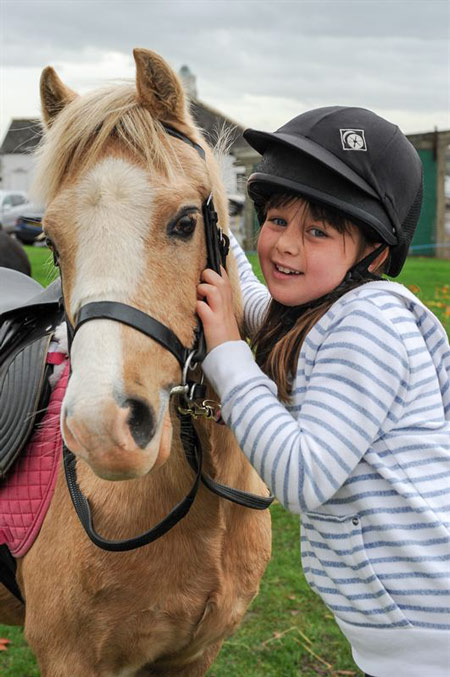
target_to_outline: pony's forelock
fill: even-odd
[[[170,180],[174,178],[174,168],[180,169],[180,163],[161,125],[137,99],[135,85],[129,83],[110,86],[90,92],[73,100],[58,116],[51,127],[45,131],[41,142],[36,152],[37,161],[34,181],[30,193],[36,201],[47,205],[55,196],[66,178],[87,170],[95,164],[111,140],[116,139],[147,167],[151,167]],[[189,116],[185,122],[191,123]]]

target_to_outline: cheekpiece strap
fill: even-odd
[[[213,203],[212,193],[208,198],[204,203],[202,209],[205,229],[205,233],[207,256],[207,267],[215,271],[220,275],[220,266],[226,267],[226,260],[229,250],[229,239],[218,225],[218,216]]]

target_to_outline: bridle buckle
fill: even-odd
[[[218,418],[220,411],[220,404],[212,400],[205,399],[206,391],[206,386],[204,382],[204,375],[202,371],[200,381],[192,381],[188,380],[188,372],[193,370],[199,365],[194,360],[197,351],[193,350],[189,354],[183,368],[181,384],[173,387],[170,392],[170,396],[176,395],[179,399],[177,408],[178,412],[183,415],[188,415],[195,419],[199,418],[214,419]]]
[[[195,401],[190,402],[189,406],[185,407],[178,405],[178,411],[184,415],[189,415],[195,420],[198,418],[212,419],[217,420],[220,413],[220,405],[216,402],[212,400],[204,400],[200,403]]]

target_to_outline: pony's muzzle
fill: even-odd
[[[90,407],[63,407],[61,424],[63,436],[67,447],[76,455],[86,461],[95,473],[104,479],[119,480],[138,477],[150,471],[158,457],[161,430],[157,431],[156,418],[149,403],[143,399],[127,398],[119,402],[114,399],[104,402],[100,408]]]

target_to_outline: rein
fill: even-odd
[[[203,383],[188,381],[187,374],[206,356],[206,345],[202,326],[200,321],[195,331],[194,345],[190,348],[184,346],[173,331],[149,315],[129,305],[117,302],[101,301],[87,304],[80,309],[74,328],[67,319],[69,351],[75,334],[84,323],[97,319],[110,319],[129,326],[152,338],[175,356],[182,369],[182,383],[171,390],[171,395],[179,398],[177,413],[180,423],[180,436],[187,461],[195,473],[194,481],[186,497],[173,508],[166,517],[146,532],[133,538],[121,540],[107,540],[97,533],[93,525],[90,505],[80,488],[77,480],[75,455],[63,444],[63,455],[65,475],[71,498],[80,521],[91,541],[100,548],[110,551],[127,551],[141,547],[163,536],[189,512],[201,483],[209,490],[220,497],[245,507],[260,510],[268,508],[273,500],[273,496],[264,497],[229,487],[216,482],[202,472],[203,455],[200,441],[192,421],[198,417],[214,418],[217,404],[205,399],[207,389]],[[202,206],[207,256],[207,267],[220,274],[220,266],[225,267],[230,241],[219,226],[211,194]],[[163,125],[168,134],[190,145],[205,159],[204,149],[177,130],[167,125]]]

